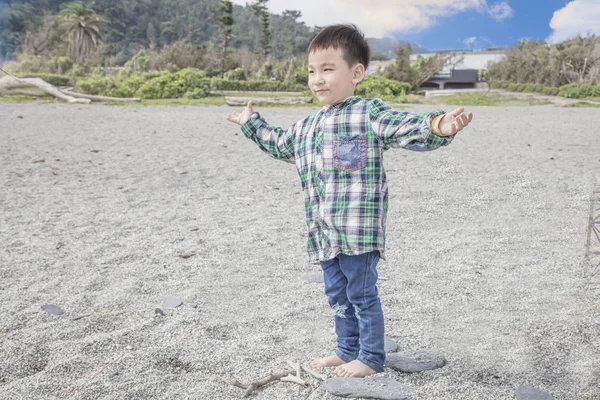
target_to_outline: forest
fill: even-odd
[[[277,15],[269,10],[269,0],[254,0],[242,7],[227,0],[107,0],[83,1],[55,0],[0,0],[0,66],[5,70],[23,77],[40,76],[53,84],[64,83],[99,94],[134,94],[148,81],[160,78],[161,85],[153,90],[146,90],[146,96],[202,96],[212,89],[269,90],[303,90],[307,78],[305,49],[321,27],[303,24],[301,11],[291,9]],[[517,91],[531,91],[559,94],[564,86],[568,87],[569,96],[600,96],[600,38],[587,36],[552,45],[541,41],[528,40],[519,42],[506,51],[506,59],[490,67],[483,76],[492,86]],[[373,60],[384,60],[395,57],[395,62],[365,82],[368,94],[394,96],[414,89],[450,62],[453,54],[448,53],[410,63],[410,53],[422,51],[409,43],[390,39],[369,39],[373,52]],[[163,90],[165,85],[186,86],[180,90]]]

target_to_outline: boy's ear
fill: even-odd
[[[356,85],[360,82],[361,82],[365,75],[365,68],[363,64],[362,63],[358,63],[353,67],[352,76],[352,81],[354,85]]]

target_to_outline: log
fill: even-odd
[[[245,106],[250,100],[255,105],[278,104],[282,104],[286,105],[293,104],[308,104],[312,103],[313,99],[312,97],[291,97],[269,98],[253,97],[255,98],[247,97],[234,97],[226,96],[225,101],[228,105],[235,106]]]
[[[17,78],[9,75],[0,78],[0,92],[9,91],[15,89],[20,89],[24,87],[36,87],[53,96],[71,103],[76,103],[87,104],[92,103],[90,99],[75,98],[66,94],[62,93],[59,89],[39,78]]]
[[[8,75],[0,79],[0,96],[7,95],[22,94],[34,96],[40,96],[40,94],[21,90],[23,88],[34,86],[42,90],[47,94],[64,100],[70,103],[79,103],[88,104],[93,101],[96,102],[110,101],[121,102],[138,102],[142,99],[136,98],[120,98],[103,96],[99,96],[83,94],[71,91],[71,88],[58,88],[50,84],[39,78],[18,78]]]
[[[91,95],[74,92],[70,90],[64,89],[59,90],[65,94],[71,96],[75,98],[79,98],[88,99],[94,102],[104,102],[108,101],[123,102],[138,102],[142,100],[139,98],[122,98],[103,96]]]
[[[21,89],[12,89],[8,90],[0,90],[0,96],[15,95],[29,96],[40,97],[49,96],[49,94],[44,92],[40,92],[32,91]]]

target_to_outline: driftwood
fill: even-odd
[[[125,102],[138,102],[142,100],[139,98],[122,98],[103,96],[92,95],[77,93],[70,90],[64,89],[60,89],[61,92],[65,94],[73,97],[78,98],[88,99],[94,102],[116,101]]]
[[[249,384],[244,384],[236,380],[232,380],[230,384],[245,390],[244,397],[249,396],[254,391],[271,382],[278,381],[284,381],[296,383],[304,387],[308,386],[310,383],[302,379],[301,374],[301,368],[299,363],[294,363],[290,361],[285,361],[294,369],[275,373],[272,373],[256,381]]]
[[[27,96],[38,97],[42,97],[51,96],[47,93],[43,92],[31,91],[23,89],[12,89],[10,90],[0,91],[0,96],[15,95]]]
[[[71,91],[67,89],[60,89],[40,78],[18,78],[8,75],[0,78],[0,96],[13,95],[19,94],[37,96],[50,95],[66,101],[70,103],[75,103],[88,104],[94,101],[120,101],[124,102],[141,101],[137,98],[119,98],[100,96],[95,96],[77,93]],[[23,90],[23,88],[36,87],[42,90],[44,94]]]
[[[226,96],[225,101],[228,105],[235,106],[245,106],[250,100],[255,105],[278,104],[283,104],[287,105],[292,104],[310,104],[314,100],[310,97],[283,97],[279,98],[243,97],[234,97]]]
[[[36,87],[53,96],[71,103],[78,103],[87,104],[92,101],[88,99],[78,99],[63,93],[56,87],[39,78],[16,78],[8,75],[0,79],[0,95],[4,95],[5,93],[15,89],[20,89],[24,87]]]

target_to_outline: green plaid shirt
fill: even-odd
[[[388,204],[388,189],[383,162],[383,152],[391,148],[403,148],[416,151],[429,151],[450,143],[454,137],[440,137],[431,132],[431,120],[444,112],[440,110],[418,114],[393,110],[381,100],[350,97],[338,104],[323,107],[320,111],[296,123],[286,130],[269,125],[256,111],[241,128],[242,132],[256,143],[260,149],[276,159],[296,164],[304,195],[308,236],[307,250],[311,259],[321,261],[332,259],[339,254],[355,255],[378,250],[384,259],[385,245],[385,227]]]

